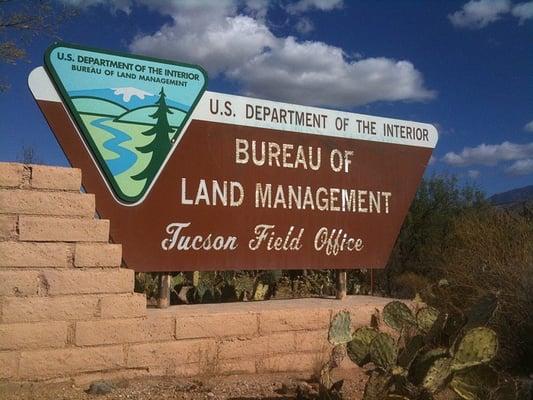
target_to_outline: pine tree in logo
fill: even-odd
[[[136,147],[137,150],[144,154],[153,153],[149,163],[143,171],[131,178],[135,180],[141,180],[146,179],[145,185],[149,185],[152,181],[170,150],[171,146],[171,142],[168,135],[175,132],[174,128],[170,127],[168,120],[167,114],[174,114],[167,105],[165,100],[166,96],[163,88],[161,88],[159,100],[154,104],[158,104],[158,108],[150,117],[158,120],[151,129],[141,133],[146,136],[153,136],[153,140],[144,146]]]

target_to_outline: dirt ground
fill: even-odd
[[[198,400],[289,400],[296,399],[298,391],[311,392],[316,389],[316,384],[304,376],[280,374],[271,374],[267,375],[210,377],[201,379],[159,378],[139,378],[130,380],[110,381],[104,381],[104,388],[109,384],[112,388],[109,394],[96,394],[86,393],[90,386],[89,384],[80,387],[64,383],[60,384],[8,385],[0,386],[0,399],[5,400],[79,400],[92,399],[165,400],[169,399]],[[344,376],[346,379],[343,388],[344,399],[360,400],[365,382],[361,376],[356,377]]]

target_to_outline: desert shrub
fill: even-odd
[[[527,388],[509,376],[495,369],[491,364],[497,352],[499,339],[495,331],[485,326],[493,317],[497,304],[496,297],[489,296],[481,299],[471,307],[465,315],[441,312],[431,307],[423,307],[414,312],[404,303],[397,301],[390,302],[383,308],[383,321],[387,326],[387,332],[372,326],[363,326],[353,331],[349,312],[341,311],[332,318],[327,340],[334,346],[329,359],[320,372],[320,391],[317,397],[321,400],[342,400],[342,380],[334,383],[331,372],[347,357],[358,366],[367,368],[368,378],[362,400],[427,400],[438,399],[491,400],[520,400],[528,398]]]
[[[422,293],[431,283],[429,279],[422,275],[411,272],[405,272],[397,277],[394,282],[395,290],[395,297],[403,299],[412,299],[418,294]]]
[[[434,280],[438,279],[438,268],[447,262],[444,253],[452,239],[451,228],[456,218],[469,210],[486,210],[490,208],[482,192],[471,186],[462,186],[454,176],[434,176],[422,180],[402,227],[398,238],[391,254],[386,270],[379,274],[379,284],[385,293],[397,297],[397,290],[403,290],[403,286],[396,282],[397,278],[406,273],[411,273]]]
[[[205,303],[239,301],[263,300],[271,298],[276,291],[276,287],[282,276],[282,270],[271,270],[267,271],[225,271],[187,272],[171,273],[170,287],[171,295],[171,304],[190,303]],[[135,291],[146,294],[149,300],[158,297],[158,280],[157,273],[136,273],[135,280]]]
[[[440,267],[440,274],[450,283],[446,290],[440,290],[438,294],[427,299],[436,303],[447,303],[462,310],[470,306],[477,297],[493,293],[498,297],[499,305],[493,325],[500,337],[505,338],[501,343],[499,362],[501,366],[522,369],[529,374],[533,371],[533,224],[526,218],[500,210],[481,211],[474,210],[455,219],[451,231],[453,238],[443,253],[446,262]]]
[[[448,177],[433,177],[423,181],[411,207],[391,256],[387,269],[378,276],[378,282],[383,290],[391,296],[407,298],[417,292],[423,294],[423,299],[445,311],[453,310],[464,313],[477,297],[493,294],[499,298],[499,306],[491,325],[503,339],[496,361],[501,368],[520,370],[529,373],[533,371],[533,253],[533,211],[526,205],[507,210],[492,207],[484,199],[482,193],[472,187],[461,187],[456,179]],[[444,279],[448,283],[433,291],[427,291],[427,287],[439,287],[436,283]]]
[[[311,270],[307,271],[290,271],[284,272],[283,276],[279,281],[276,287],[274,295],[276,299],[286,299],[312,297],[330,296],[335,294],[335,272],[332,270]]]
[[[455,218],[472,209],[486,210],[490,207],[480,191],[471,186],[461,186],[456,178],[452,176],[435,176],[422,180],[402,227],[386,268],[382,273],[378,274],[378,284],[385,293],[392,296],[398,296],[397,292],[404,288],[395,281],[398,277],[406,273],[411,273],[435,280],[438,279],[438,268],[446,262],[444,251],[448,246],[451,239],[451,227]]]
[[[145,293],[148,300],[152,299],[157,297],[158,293],[158,288],[157,273],[147,273],[139,272],[135,274],[135,283],[134,288],[135,292],[141,293]]]

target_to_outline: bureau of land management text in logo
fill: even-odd
[[[99,168],[117,199],[126,204],[137,203],[143,199],[179,141],[184,128],[207,85],[207,76],[201,67],[145,57],[120,54],[60,43],[48,48],[45,57],[45,65],[78,127]]]

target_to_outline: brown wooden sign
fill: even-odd
[[[162,115],[173,111],[165,83],[159,92],[129,87],[130,99],[150,95],[155,108],[150,110],[154,122],[136,130],[123,128],[141,112],[125,111],[127,117],[111,115],[113,123],[84,111],[81,119],[74,114],[87,105],[74,94],[77,109],[73,112],[60,88],[54,85],[44,68],[36,68],[29,77],[30,89],[72,165],[82,169],[84,189],[95,194],[98,215],[111,220],[111,238],[123,246],[123,259],[127,266],[139,271],[219,270],[229,269],[378,268],[384,267],[437,140],[437,132],[431,125],[268,101],[210,92],[200,93],[196,106],[188,109],[191,115],[173,130],[169,118],[166,125]],[[135,191],[122,181],[123,167],[112,166],[119,189],[115,191],[97,155],[109,162],[118,158],[109,148],[119,135],[109,131],[116,128],[130,134],[157,137],[154,131],[168,126],[171,143],[168,152],[155,173],[144,167],[130,172],[130,178],[145,179]],[[83,122],[106,132],[94,131],[95,142],[104,136],[102,152],[98,155],[88,142]],[[146,156],[146,166],[155,161],[156,153]],[[91,104],[92,110],[100,110],[100,104]],[[151,141],[136,148],[146,149]],[[129,56],[134,64],[137,57]],[[181,135],[172,137],[180,129]]]

